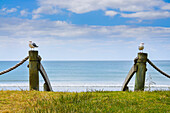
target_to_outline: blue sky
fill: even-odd
[[[1,41],[0,50],[2,54],[0,56],[0,60],[20,60],[27,55],[29,50],[28,43],[29,40],[36,42],[39,47],[38,49],[44,60],[133,60],[136,56],[138,52],[138,46],[141,42],[145,42],[145,47],[144,52],[148,53],[151,60],[170,60],[170,0],[82,0],[26,0],[28,1],[20,0],[0,0],[0,43]]]

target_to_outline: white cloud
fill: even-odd
[[[8,8],[2,8],[2,11],[4,11]]]
[[[163,6],[162,7],[163,10],[170,10],[170,3],[169,3],[167,4],[166,4]]]
[[[59,21],[39,20],[26,20],[13,18],[9,19],[4,19],[0,18],[1,23],[0,24],[0,32],[1,36],[7,36],[16,38],[23,37],[31,37],[35,38],[40,37],[42,38],[47,37],[51,37],[63,40],[71,39],[75,39],[79,38],[84,39],[93,39],[97,40],[104,39],[109,39],[109,40],[113,38],[116,39],[126,40],[128,38],[140,39],[143,38],[158,38],[160,37],[165,38],[169,38],[170,36],[170,28],[166,27],[133,27],[124,25],[114,26],[79,26],[71,24],[66,23],[68,22],[63,21]]]
[[[5,10],[7,13],[12,13],[17,11],[17,8],[13,8]]]
[[[5,8],[0,9],[0,14],[5,15],[11,13],[17,12],[17,8],[13,8],[9,9],[4,7]]]
[[[107,16],[111,16],[112,17],[118,14],[117,12],[113,11],[109,10],[111,11],[105,11],[105,15]]]
[[[27,53],[28,49],[28,40],[32,40],[38,44],[42,55],[44,59],[51,59],[49,60],[56,59],[87,59],[103,59],[107,58],[114,59],[120,59],[120,56],[124,56],[127,52],[127,48],[130,56],[123,57],[126,59],[130,59],[134,58],[134,55],[137,51],[137,47],[140,42],[145,42],[150,46],[145,48],[147,51],[147,48],[155,48],[155,52],[160,54],[162,49],[168,52],[168,49],[164,46],[169,45],[170,39],[169,40],[170,34],[170,27],[135,27],[125,25],[113,26],[93,26],[87,25],[83,26],[70,24],[64,21],[37,20],[33,20],[12,18],[0,18],[0,43],[1,41],[0,49],[2,52],[9,51],[6,56],[9,57],[0,56],[0,59],[22,59]],[[10,57],[11,53],[9,52],[20,53]],[[116,56],[110,52],[114,51]],[[96,56],[101,56],[100,58]]]
[[[121,15],[122,17],[133,18],[139,18],[144,20],[153,19],[154,19],[169,18],[170,16],[170,12],[166,11],[149,11],[145,12],[139,12],[127,14],[123,13]]]
[[[41,17],[42,16],[38,14],[34,14],[33,16],[32,14],[32,19],[37,19]]]
[[[169,17],[169,12],[163,10],[169,10],[169,3],[167,3],[162,0],[40,0],[38,1],[39,5],[39,8],[33,11],[34,15],[36,14],[40,15],[41,14],[58,14],[60,8],[60,10],[65,9],[74,13],[81,14],[93,11],[101,10],[105,11],[105,15],[108,16],[114,16],[118,13],[112,10],[117,10],[121,12],[122,13],[122,17],[135,18],[139,18],[144,20],[149,19],[170,18]],[[131,12],[131,14],[126,14],[127,12]],[[110,9],[109,10],[109,11],[106,10]]]
[[[32,12],[35,14],[51,14],[49,15],[53,14],[57,14],[59,11],[55,8],[57,7],[49,6],[45,5],[45,6],[40,7]]]
[[[25,10],[21,10],[20,12],[21,16],[27,16],[28,14],[29,13]]]
[[[154,8],[155,7],[159,7],[163,5],[165,3],[161,0],[39,0],[40,7],[44,6],[48,5],[47,6],[63,8],[78,14],[84,13],[97,10],[104,10],[108,8],[113,9],[120,9],[122,11],[135,11],[133,12],[140,11],[149,10]]]

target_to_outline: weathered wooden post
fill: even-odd
[[[30,50],[29,53],[29,89],[31,90],[35,90],[39,91],[39,73],[38,70],[39,72],[40,61],[39,63],[38,51],[36,51]]]
[[[145,74],[147,70],[146,68],[147,54],[148,53],[138,53],[138,57],[136,65],[137,67],[136,77],[135,82],[135,89],[133,90],[138,91],[140,91],[138,90],[143,91],[144,90],[145,82]]]

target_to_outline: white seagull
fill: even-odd
[[[38,46],[34,43],[31,41],[29,41],[29,46],[31,49],[36,48],[38,48]]]
[[[144,42],[140,43],[139,47],[138,47],[140,51],[144,52],[143,51],[144,47],[144,43],[142,43]]]

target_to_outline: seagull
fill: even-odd
[[[138,47],[140,51],[144,52],[143,51],[144,47],[144,43],[142,43],[144,42],[140,43],[139,47]]]
[[[29,46],[31,49],[36,48],[38,48],[38,46],[34,43],[31,41],[29,41]]]

